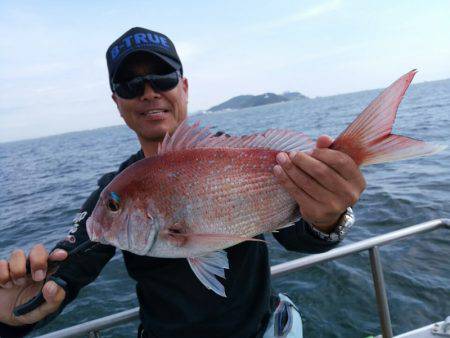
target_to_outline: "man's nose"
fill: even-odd
[[[156,99],[161,97],[160,93],[154,90],[150,84],[151,83],[145,82],[144,86],[144,91],[142,95],[141,96],[141,100],[147,100]]]

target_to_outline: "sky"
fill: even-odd
[[[174,43],[182,61],[185,75],[189,82],[189,113],[204,110],[237,95],[271,92],[298,91],[310,97],[325,96],[385,87],[410,69],[419,68],[414,83],[450,78],[450,1],[354,1],[338,0],[294,1],[175,1],[12,1],[0,0],[0,142],[4,142],[114,125],[123,123],[111,98],[105,58],[106,49],[117,38],[131,27],[140,26],[166,34]]]

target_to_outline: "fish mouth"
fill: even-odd
[[[88,236],[91,241],[96,241],[98,240],[98,236],[96,231],[94,229],[98,228],[98,224],[96,224],[96,221],[91,217],[89,217],[86,222],[86,229]]]
[[[149,228],[148,231],[139,232],[139,236],[133,235],[133,231],[132,226],[133,222],[132,217],[127,217],[124,223],[126,228],[118,232],[105,231],[100,222],[91,217],[90,216],[86,222],[86,228],[90,241],[97,242],[107,245],[112,245],[122,250],[128,251],[138,255],[147,255],[152,249],[157,241],[159,230],[159,226],[157,222],[153,223],[150,225],[143,225],[141,229]]]
[[[101,224],[92,217],[89,217],[86,223],[86,228],[88,236],[91,241],[96,242],[107,245],[112,245],[121,249],[128,250],[125,248],[114,237],[110,235],[108,236],[109,231],[105,231]]]
[[[94,242],[98,242],[104,244],[110,244],[102,234],[103,233],[102,228],[100,223],[98,222],[97,222],[92,216],[87,219],[86,224],[86,228],[89,239]]]
[[[131,251],[127,244],[130,244],[123,241],[120,237],[116,236],[110,231],[105,231],[100,222],[96,221],[93,217],[89,217],[86,223],[86,229],[90,240],[94,242],[98,242],[102,244],[108,245],[112,245],[120,249],[125,250]]]

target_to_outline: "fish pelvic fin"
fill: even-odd
[[[363,111],[336,139],[329,148],[341,151],[347,154],[359,165],[366,165],[386,162],[434,154],[446,148],[446,146],[441,146],[428,143],[405,136],[397,135],[391,133],[396,114],[401,101],[406,91],[413,79],[417,71],[414,69],[401,77],[387,88],[377,97]]]
[[[225,273],[224,269],[229,269],[229,265],[227,255],[227,253],[223,250],[219,251],[215,251],[199,257],[193,257],[187,258],[189,264],[192,270],[201,283],[208,289],[211,290],[220,296],[226,297],[225,288],[217,278],[216,276],[223,278],[225,278]]]
[[[208,127],[203,128],[199,126],[199,121],[190,126],[185,119],[172,135],[166,134],[164,141],[158,145],[158,155],[174,151],[189,149],[208,148],[247,148],[268,149],[287,152],[292,151],[308,151],[314,149],[314,142],[307,136],[300,132],[288,130],[274,129],[270,129],[265,132],[241,136],[230,136],[225,134],[218,136],[214,133],[210,132]]]

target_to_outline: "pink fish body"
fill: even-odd
[[[180,150],[141,160],[127,170],[106,188],[102,197],[106,203],[112,191],[121,197],[126,195],[126,201],[123,206],[124,222],[99,222],[91,234],[102,241],[139,254],[147,254],[149,224],[159,227],[158,237],[151,250],[151,255],[158,257],[194,257],[216,250],[225,248],[264,232],[272,231],[294,221],[299,217],[295,202],[277,182],[272,171],[278,151],[259,149],[239,149],[228,148]],[[101,224],[113,224],[108,230]],[[127,220],[137,220],[133,224]]]
[[[183,123],[172,136],[167,136],[161,145],[157,155],[137,162],[120,173],[103,191],[95,209],[87,223],[88,234],[91,240],[113,245],[140,255],[159,257],[185,257],[196,275],[205,286],[220,295],[225,297],[225,289],[215,276],[224,277],[223,269],[228,268],[228,261],[224,249],[260,234],[291,225],[300,218],[299,208],[295,201],[279,184],[273,174],[273,168],[276,164],[275,156],[281,151],[311,151],[315,144],[303,134],[291,131],[271,129],[264,133],[241,137],[214,136],[205,129]],[[390,134],[399,104],[415,73],[413,71],[400,78],[375,99],[335,141],[330,148],[342,151],[352,157],[359,166],[425,155],[440,151],[441,147],[406,137]]]

